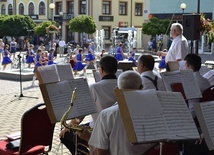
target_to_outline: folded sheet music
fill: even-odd
[[[55,65],[51,65],[43,66],[37,68],[37,73],[38,79],[40,84],[44,84],[48,83],[57,82],[65,80],[74,79],[73,72],[70,64],[59,64]]]
[[[92,99],[92,98],[87,81],[88,80],[81,78],[77,78],[79,79],[74,79],[57,82],[55,83],[43,84],[39,85],[42,92],[43,98],[44,99],[51,122],[59,122],[61,119],[64,113],[67,111],[71,104],[71,99],[73,90],[76,88],[76,97],[71,111],[70,114],[67,119],[75,118],[88,115],[96,112],[96,108],[95,104]]]
[[[172,91],[171,85],[175,83],[181,83],[183,87],[186,98],[187,99],[201,98],[202,96],[198,85],[193,74],[193,71],[191,70],[182,70],[178,71],[170,72],[165,72],[161,73],[162,78],[165,86],[166,91]]]
[[[207,145],[209,149],[210,150],[214,150],[214,119],[214,101],[211,101],[207,102],[203,102],[194,106],[195,112],[197,117],[205,139]]]
[[[193,119],[191,115],[181,94],[176,92],[169,92],[150,90],[136,90],[132,91],[117,89],[115,89],[115,92],[119,107],[122,118],[128,139],[130,143],[146,143],[162,141],[171,141],[193,139],[198,139],[199,135]]]

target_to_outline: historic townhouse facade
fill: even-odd
[[[0,4],[1,12],[0,14],[14,14],[29,15],[37,23],[47,20],[52,20],[52,12],[49,6],[50,2],[55,4],[55,8],[53,9],[53,13],[54,19],[58,24],[61,28],[61,37],[68,41],[73,40],[78,43],[82,37],[75,33],[71,34],[68,28],[69,24],[69,20],[77,16],[85,14],[93,17],[97,25],[97,30],[104,29],[105,31],[105,40],[110,40],[112,28],[117,27],[141,27],[144,20],[143,16],[144,4],[143,5],[144,0],[29,0],[0,0]],[[88,37],[87,35],[84,37]]]

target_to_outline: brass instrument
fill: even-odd
[[[68,125],[66,121],[68,116],[70,113],[70,112],[72,109],[74,102],[74,101],[76,97],[76,88],[75,88],[72,93],[71,102],[71,104],[67,111],[65,112],[61,119],[61,125],[68,129],[76,131],[82,131],[83,129],[79,126],[72,126]]]

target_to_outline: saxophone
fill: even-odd
[[[69,116],[70,112],[72,109],[74,102],[74,101],[76,97],[76,88],[75,88],[72,93],[71,102],[71,104],[68,109],[64,114],[61,119],[61,125],[70,130],[77,131],[82,131],[83,129],[79,126],[72,126],[68,125],[66,121],[68,116]]]

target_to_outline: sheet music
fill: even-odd
[[[201,98],[202,96],[198,85],[193,74],[193,71],[191,70],[182,70],[180,71],[182,78],[182,83],[184,90],[185,94],[187,98],[188,99]]]
[[[173,72],[169,72],[161,73],[162,79],[163,79],[166,90],[167,91],[172,91],[171,84],[176,83],[182,83],[181,76],[179,71],[175,71]]]
[[[134,128],[135,132],[138,142],[147,142],[165,140],[173,140],[194,139],[198,139],[199,135],[191,115],[181,94],[179,93],[161,91],[151,90],[141,90],[137,91],[122,91],[129,111]]]
[[[141,90],[137,91],[124,91],[124,96],[130,113],[134,128],[137,138],[139,142],[153,141],[159,139],[163,139],[167,137],[168,133],[163,115],[163,110],[159,103],[155,90]]]
[[[185,139],[194,139],[199,138],[199,135],[193,119],[192,118],[191,114],[189,111],[181,93],[177,93],[173,92],[172,93],[168,92],[169,93],[163,92],[157,92],[157,95],[159,99],[159,101],[163,109],[163,111],[168,128],[169,129],[170,139],[176,139],[174,140]]]
[[[60,80],[61,81],[65,80],[74,79],[74,77],[71,66],[70,64],[57,64],[56,66],[57,70]]]
[[[210,150],[213,150],[214,148],[214,117],[214,101],[210,101],[208,102],[204,102],[199,104],[195,107],[195,111],[199,121],[202,131],[204,134],[205,139],[208,146]],[[197,108],[200,108],[201,110],[201,112],[199,112]]]
[[[95,104],[92,99],[92,98],[87,81],[86,79],[80,78],[78,79],[76,79],[68,80],[68,84],[71,90],[74,90],[74,88],[78,88],[76,90],[76,99],[75,99],[73,107],[71,112],[69,116],[69,118],[75,118],[81,116],[85,116],[96,112],[96,108]]]
[[[186,98],[189,99],[199,98],[202,97],[201,94],[200,90],[197,83],[196,83],[194,75],[192,70],[183,70],[179,71],[169,72],[161,73],[161,75],[163,79],[166,90],[167,91],[172,91],[171,84],[176,83],[182,83],[183,88],[185,93]]]
[[[46,87],[49,97],[52,107],[55,117],[57,121],[60,121],[63,115],[68,109],[71,103],[71,101],[72,91],[73,91],[69,85],[68,81],[59,81],[61,82],[46,84]]]
[[[60,80],[57,72],[56,65],[46,65],[48,66],[44,66],[38,67],[39,74],[41,75],[42,81],[39,82],[42,82],[44,84],[49,83],[61,81]]]

